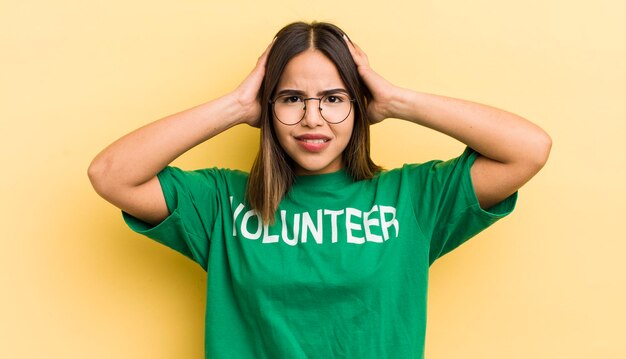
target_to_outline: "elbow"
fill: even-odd
[[[551,151],[552,145],[552,138],[547,132],[543,131],[538,141],[539,153],[539,159],[542,168],[547,162]]]
[[[545,131],[541,130],[533,139],[532,145],[530,146],[530,150],[526,158],[530,166],[534,168],[535,173],[539,172],[545,165],[547,162],[551,151],[552,145],[552,138]]]
[[[107,186],[106,175],[109,171],[108,170],[109,165],[108,165],[106,160],[103,159],[98,156],[91,162],[87,170],[87,174],[91,184],[95,191],[102,197],[106,198],[106,190]]]

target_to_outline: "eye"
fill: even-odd
[[[289,95],[287,96],[282,96],[276,101],[283,104],[290,104],[301,103],[303,99],[301,96]]]
[[[345,95],[339,94],[332,94],[334,95],[330,95],[326,96],[324,102],[326,103],[335,104],[347,101],[347,97]]]

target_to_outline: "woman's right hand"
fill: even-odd
[[[236,89],[225,96],[163,118],[140,128],[122,137],[100,152],[92,162],[88,171],[89,177],[94,188],[102,197],[124,211],[148,223],[157,224],[169,214],[157,174],[175,159],[190,149],[239,123],[245,123],[259,127],[261,106],[258,100],[258,95],[264,76],[267,56],[271,47],[271,43],[258,60],[254,69]]]
[[[268,46],[264,52],[258,59],[256,65],[252,71],[244,80],[233,92],[233,94],[238,103],[241,107],[241,115],[242,113],[241,123],[246,123],[254,127],[260,127],[261,104],[259,102],[258,96],[265,73],[265,69],[267,58],[273,44],[273,40]]]

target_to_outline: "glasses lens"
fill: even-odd
[[[349,115],[351,111],[352,103],[350,99],[347,94],[339,93],[324,96],[320,101],[320,108],[322,116],[327,122],[335,124],[344,121]]]
[[[279,97],[275,99],[273,103],[274,109],[274,114],[277,119],[281,122],[288,125],[292,125],[297,123],[303,118],[304,114],[304,109],[305,105],[303,99],[303,97],[299,96],[289,95],[285,95]]]

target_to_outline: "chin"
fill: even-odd
[[[341,162],[335,164],[335,161],[328,163],[300,163],[296,161],[295,172],[298,175],[314,175],[330,173],[340,170],[343,166]]]

